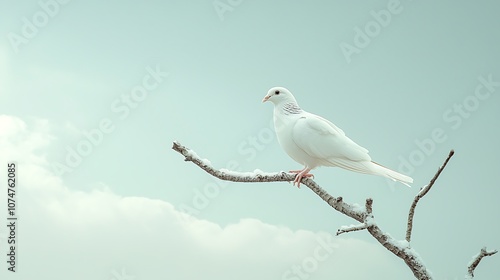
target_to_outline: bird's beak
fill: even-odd
[[[266,95],[263,99],[262,101],[263,103],[269,100],[270,96]]]

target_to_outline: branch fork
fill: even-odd
[[[364,218],[362,223],[355,225],[343,226],[338,229],[336,233],[337,236],[341,234],[351,232],[363,230],[367,229],[371,226],[375,224],[374,219],[374,217],[372,213],[372,208],[373,200],[369,197],[366,201],[365,206],[365,210],[362,214]]]

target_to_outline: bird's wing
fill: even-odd
[[[360,146],[346,136],[342,130],[329,121],[323,118],[306,112],[301,118],[297,120],[292,132],[292,137],[297,146],[309,155],[316,158],[328,160],[337,159],[346,159],[352,161],[371,161],[368,150]]]

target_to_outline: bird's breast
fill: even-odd
[[[276,134],[279,143],[285,152],[294,160],[300,164],[313,168],[315,168],[314,159],[306,153],[297,145],[293,139],[293,132],[294,126],[296,122],[300,117],[291,116],[287,115],[275,114],[274,118],[274,122]]]

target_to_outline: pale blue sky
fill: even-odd
[[[147,1],[43,1],[2,2],[0,54],[0,113],[3,117],[1,166],[12,159],[36,173],[19,173],[26,194],[19,199],[24,210],[25,221],[21,226],[20,267],[16,278],[0,266],[0,274],[16,279],[37,275],[36,266],[48,267],[52,279],[67,279],[67,275],[50,266],[53,260],[34,258],[44,252],[27,245],[38,245],[38,237],[28,229],[37,230],[38,220],[48,223],[38,236],[56,237],[43,241],[62,251],[83,252],[89,258],[88,267],[54,252],[52,256],[70,271],[77,269],[87,270],[91,279],[120,279],[113,274],[123,268],[138,279],[199,279],[205,275],[233,280],[238,271],[262,279],[282,279],[287,268],[300,263],[317,247],[316,236],[335,233],[338,227],[354,222],[331,209],[307,188],[297,189],[286,183],[258,184],[225,183],[214,179],[170,149],[175,139],[210,160],[217,169],[236,164],[244,171],[260,169],[268,172],[301,168],[282,151],[272,131],[272,105],[260,103],[269,88],[282,85],[292,91],[302,108],[331,120],[359,144],[367,148],[375,161],[414,177],[413,189],[384,179],[333,168],[315,169],[316,181],[334,196],[343,196],[346,201],[362,204],[367,197],[373,197],[375,217],[382,229],[403,240],[409,205],[421,186],[426,185],[452,148],[457,152],[435,187],[417,208],[412,245],[438,279],[462,279],[467,262],[483,246],[499,250],[500,227],[493,222],[500,211],[498,200],[500,116],[500,24],[497,1],[375,1],[368,3],[337,1]],[[370,270],[353,274],[361,263],[382,268],[379,275],[385,279],[412,279],[404,263],[376,243],[365,231],[334,238],[340,249],[310,274],[310,279],[325,279],[336,272],[357,279],[367,279]],[[69,172],[58,173],[53,166],[67,163],[68,149],[76,150],[86,141],[85,134],[94,131],[102,124],[111,130],[90,146],[92,150]],[[223,185],[194,216],[196,222],[179,228],[173,213],[191,206],[215,183]],[[492,279],[500,275],[497,256],[485,260],[478,268],[477,279]],[[296,244],[269,250],[273,240],[293,234]],[[86,248],[99,243],[110,255],[97,263],[94,251]],[[169,235],[170,231],[182,232],[186,227],[202,235],[190,240],[189,234]],[[249,227],[253,233],[243,239],[237,231]],[[228,271],[206,271],[226,262]],[[433,146],[426,154],[416,142]],[[136,214],[144,231],[128,229],[137,225]],[[222,231],[216,238],[205,226]],[[344,52],[346,44],[357,51],[349,55]],[[406,160],[411,164],[411,172],[401,166]],[[106,219],[100,227],[93,224],[95,219]],[[224,244],[223,240],[232,240],[241,247]],[[139,87],[151,89],[138,96]],[[107,234],[98,237],[103,225]],[[139,254],[153,258],[135,259]],[[129,241],[137,245],[128,251]],[[249,273],[249,266],[261,273]],[[243,219],[259,221],[248,224]],[[126,202],[134,205],[120,208]]]

